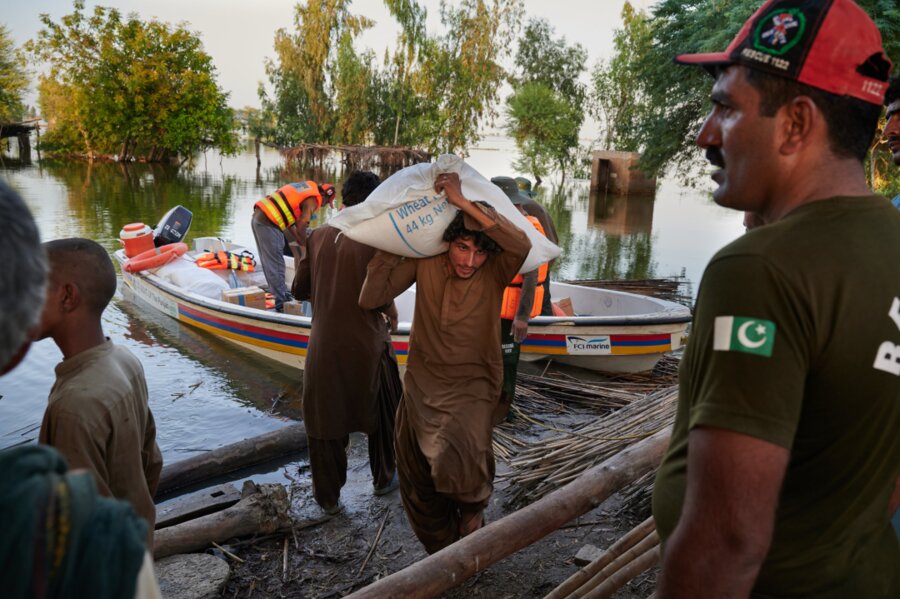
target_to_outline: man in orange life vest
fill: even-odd
[[[540,315],[545,295],[545,283],[548,278],[549,264],[544,262],[538,269],[522,274],[517,274],[505,291],[501,307],[501,344],[504,366],[504,376],[499,407],[495,420],[510,416],[509,411],[514,400],[518,365],[520,353],[520,345],[527,333],[529,319]],[[515,180],[509,177],[494,177],[490,180],[501,189],[519,210],[542,235],[547,235],[538,218],[527,214],[523,206],[532,199],[522,191]]]
[[[256,203],[251,221],[251,226],[257,246],[260,260],[270,292],[274,296],[276,312],[282,312],[284,302],[292,299],[285,277],[285,265],[282,251],[287,240],[294,256],[295,264],[300,263],[306,239],[306,229],[315,213],[322,205],[324,199],[331,206],[335,195],[335,188],[330,184],[318,184],[314,181],[301,181],[286,185]]]

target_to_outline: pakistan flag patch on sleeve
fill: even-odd
[[[774,345],[776,326],[774,322],[762,319],[732,316],[719,316],[715,318],[713,346],[714,351],[734,351],[748,353],[767,357],[771,357]]]

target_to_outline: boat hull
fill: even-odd
[[[555,362],[596,371],[629,373],[650,371],[662,356],[681,347],[691,315],[686,308],[663,301],[666,309],[648,314],[630,315],[628,302],[662,302],[621,292],[608,291],[603,300],[615,311],[617,302],[626,302],[619,310],[621,314],[582,317],[539,317],[529,322],[529,332],[521,347],[521,360],[526,361],[550,359]],[[282,314],[236,305],[184,291],[148,271],[133,274],[122,271],[123,280],[134,296],[150,307],[182,323],[202,330],[289,367],[303,370],[312,326],[310,317]],[[400,331],[391,338],[401,371],[405,368],[409,346],[410,322],[404,322],[402,313]],[[553,297],[595,293],[588,288],[553,283]],[[410,297],[401,302],[410,310],[415,301]],[[126,260],[121,250],[114,255],[120,264]]]
[[[613,327],[591,327],[587,329],[573,326],[548,327],[533,333],[537,327],[530,327],[528,335],[522,344],[520,359],[527,361],[549,359],[555,362],[596,371],[626,373],[646,372],[652,369],[663,355],[681,348],[686,329],[686,323],[675,323],[668,325]]]

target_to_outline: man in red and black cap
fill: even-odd
[[[268,287],[274,298],[276,311],[282,312],[284,302],[291,299],[285,275],[285,265],[282,251],[286,241],[297,264],[303,255],[306,242],[306,230],[311,220],[325,201],[331,206],[335,196],[335,189],[330,183],[318,184],[314,181],[301,181],[282,186],[275,192],[256,202],[251,222],[251,227],[257,246],[260,263],[263,268]]]
[[[766,3],[747,21],[733,42],[721,53],[678,56],[677,63],[704,65],[715,77],[711,110],[696,139],[713,165],[714,200],[722,206],[755,214],[764,222],[718,252],[708,264],[699,289],[692,336],[681,365],[679,402],[671,443],[657,475],[652,508],[663,546],[663,566],[657,597],[754,597],[877,598],[900,597],[900,546],[889,522],[899,503],[895,489],[900,473],[900,265],[900,215],[885,198],[870,193],[862,164],[875,135],[890,68],[877,27],[852,0],[774,0]]]

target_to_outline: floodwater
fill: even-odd
[[[140,221],[153,226],[170,207],[182,204],[194,213],[189,237],[213,235],[254,246],[249,220],[255,201],[288,181],[303,178],[335,180],[341,176],[335,164],[330,172],[287,173],[277,152],[263,147],[260,169],[250,146],[240,156],[228,158],[209,152],[188,169],[145,165],[38,163],[22,167],[7,159],[0,166],[0,175],[22,195],[35,216],[44,240],[75,236],[92,238],[111,251],[119,248],[118,233],[124,224]],[[119,294],[104,314],[105,334],[137,355],[144,366],[161,449],[168,463],[220,446],[281,427],[299,412],[300,374],[163,316],[148,312]],[[662,181],[655,197],[610,198],[590,196],[588,181],[570,181],[562,188],[548,183],[538,189],[538,198],[550,209],[560,234],[563,254],[554,267],[556,279],[639,278],[685,275],[695,288],[706,263],[717,249],[743,232],[741,215],[714,205],[707,190],[683,188],[668,180]],[[34,441],[61,354],[50,339],[35,344],[23,364],[0,380],[0,449]],[[513,175],[514,146],[508,138],[488,136],[467,160],[485,176]],[[327,220],[329,210],[322,209],[317,221]]]

